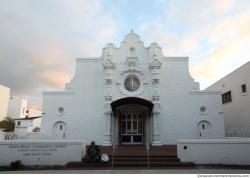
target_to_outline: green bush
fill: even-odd
[[[5,132],[13,132],[15,129],[15,122],[12,118],[8,117],[7,116],[4,120],[0,121],[0,128],[4,129]]]
[[[10,168],[13,169],[22,169],[23,167],[23,163],[22,165],[21,160],[14,160],[16,161],[12,161],[10,164]]]

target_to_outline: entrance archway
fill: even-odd
[[[147,100],[141,98],[133,97],[126,97],[128,98],[123,98],[115,101],[111,103],[111,105],[115,118],[114,116],[113,131],[113,143],[117,144],[126,145],[132,145],[145,144],[150,142],[151,136],[151,122],[150,118],[153,107],[153,103]]]

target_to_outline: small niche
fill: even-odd
[[[130,50],[130,57],[135,57],[135,48],[134,47],[130,47],[129,52]]]

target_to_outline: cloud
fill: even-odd
[[[147,41],[156,41],[163,47],[163,51],[166,56],[179,56],[186,55],[190,57],[189,62],[191,70],[191,73],[195,80],[201,82],[201,88],[205,88],[245,63],[249,60],[250,53],[248,48],[250,45],[250,40],[249,36],[250,32],[250,14],[249,9],[250,5],[249,1],[241,0],[237,1],[233,0],[185,1],[162,1],[160,0],[155,3],[162,7],[159,7],[161,13],[155,15],[153,19],[149,21],[142,21],[140,24],[139,32],[145,36]]]
[[[194,38],[187,38],[183,40],[182,40],[180,45],[180,49],[181,48],[186,52],[191,52],[191,51],[196,49],[199,48],[199,42]]]
[[[223,21],[213,28],[212,32],[209,38],[210,41],[212,42],[216,42],[224,40],[227,40],[234,37],[235,35],[239,34],[239,31],[244,29],[246,25],[250,24],[250,11],[245,11],[243,12],[242,12],[233,16],[229,16],[223,20]]]
[[[235,0],[218,0],[214,2],[213,6],[215,10],[220,12],[221,13],[227,13],[233,6],[235,2]]]
[[[102,47],[108,42],[119,42],[128,30],[133,29],[140,35],[147,45],[152,42],[156,42],[163,47],[163,53],[167,56],[179,56],[186,55],[190,56],[190,64],[192,75],[203,82],[212,82],[246,61],[249,55],[249,19],[250,15],[249,10],[250,4],[248,0],[208,0],[198,1],[194,0],[188,1],[184,0],[172,1],[157,0],[153,2],[131,4],[129,0],[116,2],[109,0],[78,0],[70,1],[66,0],[40,1],[25,0],[21,1],[15,0],[1,0],[0,5],[0,19],[1,23],[0,34],[0,83],[11,88],[12,94],[22,97],[28,97],[35,103],[39,103],[42,91],[63,89],[63,85],[73,76],[75,69],[74,58],[79,57],[100,56]],[[128,11],[131,5],[136,5]],[[143,5],[142,9],[136,8]]]
[[[64,87],[65,83],[70,81],[70,76],[65,73],[61,72],[51,72],[49,73],[44,73],[41,75],[41,79],[47,83],[52,87],[56,88],[60,88]]]
[[[111,14],[104,10],[99,0],[79,0],[69,1],[65,0],[43,1],[34,1],[30,0],[18,1],[0,1],[0,19],[1,23],[0,34],[0,83],[11,88],[12,95],[23,97],[33,100],[35,103],[39,103],[39,96],[41,105],[41,94],[43,90],[55,90],[62,89],[65,83],[73,76],[75,68],[74,63],[76,57],[100,56],[100,49],[99,45],[111,39],[117,31],[116,23]]]
[[[197,77],[201,76],[211,81],[217,80],[235,69],[236,65],[238,67],[243,64],[249,60],[250,53],[248,48],[250,45],[250,11],[246,11],[248,12],[243,12],[234,16],[229,19],[226,19],[223,23],[216,27],[214,32],[211,37],[213,39],[219,40],[218,46],[212,49],[209,57],[200,64],[193,67],[192,70],[192,74]]]

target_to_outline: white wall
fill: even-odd
[[[132,96],[141,98],[152,101],[155,93],[159,93],[160,109],[159,120],[159,124],[154,127],[152,118],[150,121],[152,130],[158,128],[161,138],[163,144],[176,144],[176,139],[192,139],[197,138],[197,128],[200,121],[206,121],[211,123],[211,138],[224,138],[224,124],[223,117],[220,106],[220,93],[216,92],[200,92],[198,85],[192,78],[189,73],[187,57],[164,57],[161,52],[161,48],[155,44],[151,44],[149,48],[144,47],[143,43],[136,34],[131,33],[125,36],[124,40],[118,49],[110,44],[105,47],[101,58],[86,58],[76,60],[76,70],[75,75],[69,84],[66,85],[66,90],[57,92],[44,92],[44,100],[42,126],[42,132],[46,135],[48,139],[53,139],[55,134],[60,135],[65,139],[82,139],[90,141],[94,140],[99,144],[103,143],[104,139],[104,134],[110,134],[104,131],[110,123],[104,116],[106,98],[111,98],[111,102],[123,98]],[[149,62],[152,62],[152,58],[153,54],[157,54],[162,64],[160,71],[159,86],[157,89],[153,89],[152,82],[152,74],[149,68]],[[111,49],[112,61],[115,65],[113,73],[112,84],[108,92],[105,84],[104,65],[103,67],[104,59]],[[127,76],[132,74],[137,75],[141,84],[139,89],[133,92],[127,91],[124,86],[124,81]],[[130,56],[129,51],[131,47],[135,47],[135,54],[138,60],[137,65],[131,68],[128,64],[127,57]],[[201,106],[207,106],[207,114],[202,115],[199,111]],[[64,111],[61,115],[58,111],[60,107],[64,107]],[[63,128],[60,132],[60,124]],[[110,133],[114,133],[111,129]]]
[[[224,104],[222,104],[222,108],[224,112],[226,137],[227,136],[234,137],[250,137],[250,116],[250,79],[250,62],[247,63],[228,75],[223,78],[206,89],[208,91],[219,91],[222,93],[224,93],[228,91],[231,91],[232,98],[232,102]],[[241,84],[246,84],[247,93],[242,93],[241,88]],[[222,101],[219,102],[222,103]]]
[[[32,132],[32,131],[35,127],[39,127],[41,130],[41,125],[42,117],[40,118],[33,119],[32,125],[33,126],[28,128],[28,132]]]
[[[224,123],[223,116],[220,103],[220,92],[208,92],[200,91],[197,85],[191,77],[189,73],[188,66],[188,59],[185,57],[179,58],[175,57],[171,58],[164,58],[161,71],[160,88],[160,111],[159,128],[161,137],[163,144],[176,144],[176,140],[183,139],[194,139],[199,138],[198,128],[198,124],[202,121],[206,121],[210,123],[211,127],[210,138],[224,138],[225,135],[224,130]],[[205,114],[200,113],[200,107],[204,106],[208,109]]]
[[[4,130],[0,128],[0,141],[4,140],[4,136],[5,136],[3,131]]]
[[[45,134],[48,139],[58,139],[60,138],[55,138],[55,130],[60,127],[56,127],[56,123],[60,122],[66,125],[65,134],[65,138],[60,139],[82,139],[89,141],[95,140],[97,144],[101,144],[103,141],[103,137],[105,128],[104,107],[103,103],[104,99],[104,86],[102,62],[101,60],[82,60],[78,59],[77,62],[77,66],[75,78],[75,91],[55,92],[44,92],[44,105],[43,110],[44,114],[42,120],[42,125],[41,132]],[[58,110],[60,107],[64,107],[64,112],[60,114]]]
[[[216,164],[239,165],[250,165],[250,139],[242,138],[238,139],[229,139],[207,140],[181,140],[177,141],[177,150],[178,158],[183,162],[192,162],[198,164]],[[183,148],[186,147],[186,150]]]
[[[29,141],[26,140],[22,141],[6,141],[0,142],[0,153],[1,157],[0,162],[0,166],[7,166],[11,164],[9,163],[16,160],[20,160],[25,165],[65,165],[71,161],[81,161],[83,156],[84,156],[86,143],[83,141],[55,141],[57,140],[49,141],[51,140],[43,141]]]
[[[19,118],[25,118],[26,116],[26,111],[28,108],[28,104],[27,100],[18,98],[13,98],[9,100],[8,114],[6,114],[10,117],[14,119]]]
[[[7,115],[9,101],[10,93],[10,89],[4,86],[0,85],[0,121],[6,117]]]

